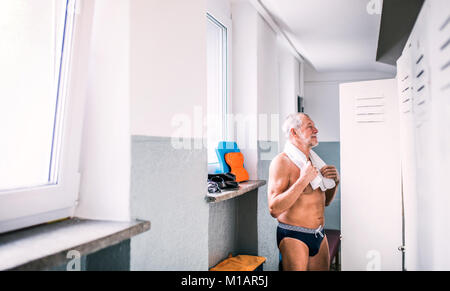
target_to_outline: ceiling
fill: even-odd
[[[319,72],[356,71],[378,71],[391,73],[395,72],[395,67],[387,64],[377,63],[376,58],[381,18],[381,14],[369,14],[367,8],[369,2],[378,0],[260,0],[261,4],[267,9],[273,19],[285,33],[293,44],[298,52]]]

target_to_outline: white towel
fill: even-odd
[[[317,176],[310,184],[314,190],[320,187],[322,191],[326,191],[326,190],[334,188],[336,185],[334,180],[323,177],[321,173],[320,174],[320,169],[326,165],[325,163],[314,151],[310,150],[310,159],[313,166],[317,168],[319,172]],[[306,165],[308,161],[305,154],[295,146],[291,143],[288,140],[285,145],[284,151],[294,164],[302,170]]]

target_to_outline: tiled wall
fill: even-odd
[[[340,173],[340,142],[321,142],[317,147],[313,149],[322,159],[326,164],[335,166]],[[325,228],[329,229],[333,229],[340,230],[340,208],[341,202],[340,187],[332,203],[325,210]]]
[[[117,244],[80,258],[80,271],[130,271],[130,240],[126,240]],[[73,259],[68,258],[66,263],[56,267],[50,269],[50,271],[67,271],[68,263]],[[68,268],[73,268],[77,266],[71,264]]]
[[[231,253],[235,255],[236,247],[237,243],[236,238],[236,230],[237,217],[236,219],[237,208],[235,198],[217,203],[210,204],[209,229],[208,245],[209,251],[209,268],[214,266],[225,258]]]
[[[158,137],[132,136],[131,202],[131,212],[132,218],[142,219],[151,221],[151,229],[147,232],[131,239],[131,270],[208,270],[208,234],[209,206],[204,198],[207,190],[207,153],[205,149],[174,149],[170,137]],[[198,141],[191,139],[191,145]]]
[[[279,256],[279,252],[276,240],[276,236],[277,220],[270,215],[268,205],[267,188],[267,184],[259,189],[258,202],[258,251],[260,256],[264,256],[267,260],[264,266],[264,271],[278,271]],[[258,141],[258,179],[269,181],[269,169],[271,161],[279,152],[279,147],[278,142],[266,141]]]
[[[234,256],[239,254],[244,255],[258,255],[258,235],[257,214],[258,192],[256,189],[241,196],[228,200],[217,203],[210,204],[209,233],[208,239],[209,241],[209,266],[212,267],[227,257],[230,253]]]

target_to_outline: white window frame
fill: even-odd
[[[231,132],[232,128],[229,127],[230,120],[228,118],[232,112],[232,22],[231,17],[228,17],[222,13],[210,7],[207,11],[207,18],[210,17],[218,22],[227,29],[227,46],[226,53],[227,51],[226,60],[226,94],[225,109],[223,113],[223,122],[224,130],[223,128],[224,136],[224,140],[228,141],[232,135]],[[216,163],[211,163],[208,159],[208,164],[214,164]]]
[[[57,117],[55,131],[59,130],[60,135],[55,138],[54,142],[59,144],[60,152],[53,155],[52,160],[56,157],[59,161],[57,175],[50,179],[55,183],[36,187],[10,190],[0,191],[0,233],[73,216],[74,210],[78,198],[79,180],[79,159],[84,101],[84,94],[80,88],[80,70],[79,65],[72,61],[74,58],[78,59],[86,55],[77,43],[77,39],[82,30],[77,20],[80,16],[80,7],[83,0],[67,0],[67,17],[65,29],[64,47],[62,59],[58,97]]]

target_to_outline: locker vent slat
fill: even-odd
[[[376,97],[356,97],[356,122],[358,123],[365,124],[380,123],[384,122],[385,114],[385,97],[374,96]]]

